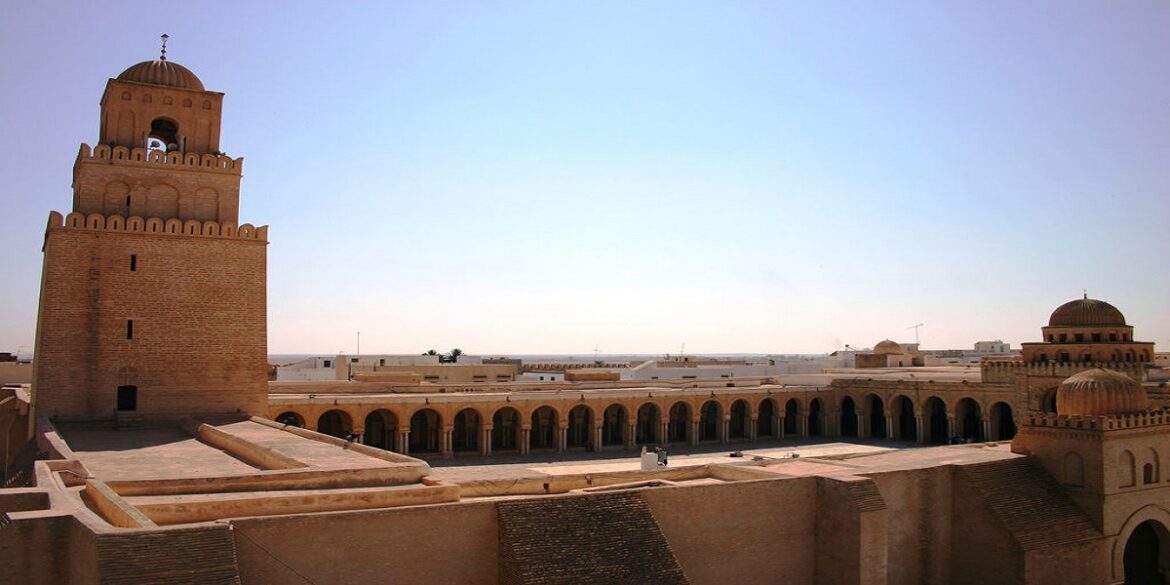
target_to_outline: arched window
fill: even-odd
[[[1136,468],[1134,455],[1130,451],[1126,450],[1121,453],[1119,459],[1120,475],[1118,485],[1121,487],[1132,487],[1136,485]]]
[[[1158,452],[1151,448],[1147,450],[1148,456],[1148,460],[1143,466],[1143,483],[1148,484],[1154,484],[1158,483],[1160,479],[1159,460]]]

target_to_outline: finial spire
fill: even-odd
[[[1087,289],[1082,289],[1083,291],[1083,299],[1086,299],[1087,301]]]
[[[165,33],[161,35],[162,44],[160,60],[162,61],[166,61],[166,45],[169,38],[169,35]]]

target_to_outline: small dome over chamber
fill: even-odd
[[[1149,411],[1149,401],[1145,390],[1139,382],[1119,372],[1097,368],[1080,372],[1064,380],[1058,388],[1056,398],[1056,408],[1059,415],[1078,416],[1103,416],[1135,413]]]
[[[133,65],[117,76],[118,80],[142,83],[200,91],[205,91],[204,85],[196,75],[185,67],[171,61],[159,59],[158,60],[146,61]]]
[[[1119,310],[1107,302],[1094,299],[1084,298],[1068,302],[1060,306],[1050,315],[1049,327],[1093,327],[1126,326],[1125,318]]]
[[[900,344],[891,340],[887,339],[877,343],[874,347],[873,352],[879,354],[902,354],[904,351]]]

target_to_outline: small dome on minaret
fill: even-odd
[[[156,59],[158,60],[143,61],[128,68],[117,77],[118,80],[164,86],[199,91],[205,91],[204,85],[196,75],[185,67],[168,60]]]
[[[1130,377],[1115,371],[1096,368],[1078,373],[1064,380],[1057,389],[1056,408],[1059,415],[1076,416],[1104,416],[1137,413],[1149,410],[1149,401],[1145,390],[1139,382]]]
[[[167,50],[166,45],[170,35],[164,34],[160,36],[162,42],[160,57],[154,60],[140,62],[126,69],[116,78],[119,80],[199,91],[205,91],[204,85],[196,75],[185,67],[168,60],[166,54]]]

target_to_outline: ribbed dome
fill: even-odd
[[[1126,326],[1125,318],[1119,310],[1107,302],[1094,299],[1083,298],[1074,300],[1066,303],[1057,308],[1050,316],[1049,326],[1070,327],[1077,327]]]
[[[898,343],[888,339],[886,339],[875,345],[873,351],[878,354],[901,354],[905,352]]]
[[[1061,383],[1057,390],[1056,405],[1058,414],[1072,416],[1097,416],[1135,413],[1149,410],[1149,404],[1146,392],[1139,382],[1119,372],[1097,368],[1084,371],[1071,376]]]
[[[174,62],[165,60],[152,60],[136,64],[123,71],[116,79],[121,80],[200,91],[204,91],[204,86],[197,76],[188,69]]]

